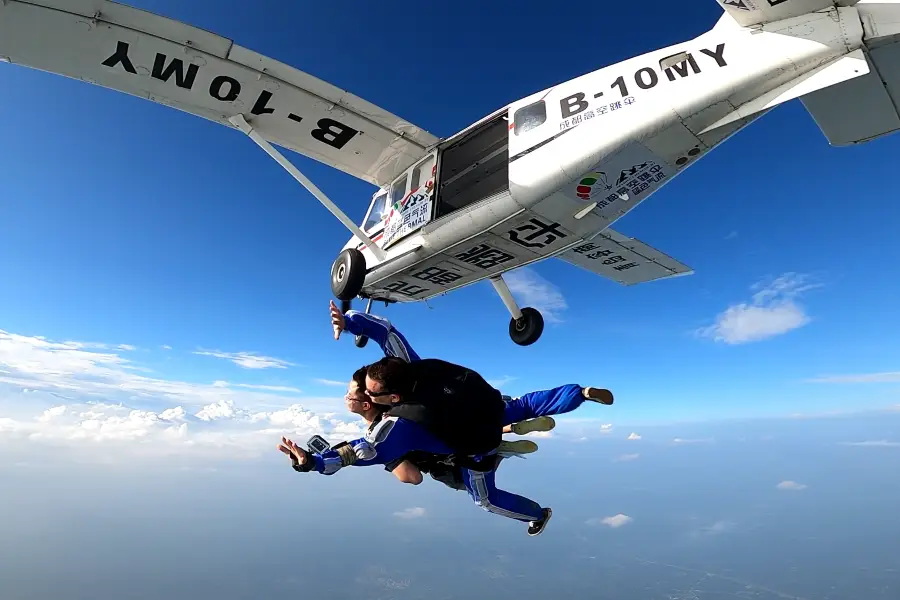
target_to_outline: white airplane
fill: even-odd
[[[424,300],[488,278],[511,313],[509,335],[520,346],[536,342],[544,327],[539,311],[518,307],[503,280],[503,272],[553,257],[626,285],[689,274],[691,269],[646,245],[609,229],[611,224],[739,130],[779,104],[799,97],[832,146],[865,142],[900,129],[896,98],[900,98],[900,0],[717,0],[725,12],[712,29],[699,37],[611,65],[512,102],[452,136],[443,140],[347,92],[209,32],[107,0],[0,0],[0,60],[78,79],[176,108],[243,132],[289,172],[353,233],[330,270],[332,291],[342,302],[361,297],[390,303]],[[272,145],[291,149],[377,186],[361,225],[355,224]],[[765,176],[765,165],[757,155],[748,157],[744,172]]]

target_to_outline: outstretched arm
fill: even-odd
[[[381,346],[385,345],[392,326],[389,321],[352,310],[342,313],[334,303],[330,301],[330,314],[335,340],[339,338],[341,332],[345,330],[352,335],[364,335],[373,340]]]
[[[331,475],[347,466],[360,466],[383,465],[401,458],[405,455],[416,450],[436,454],[451,454],[450,449],[414,423],[394,418],[388,418],[383,420],[363,437],[344,444],[340,444],[322,453],[310,453],[303,451],[297,454],[297,446],[288,440],[283,439],[279,449],[289,456],[293,454],[292,461],[298,462],[301,468],[306,471],[314,470],[325,475]]]
[[[385,318],[351,310],[342,314],[332,300],[330,306],[331,320],[335,338],[338,339],[341,331],[345,330],[354,335],[364,335],[378,344],[386,356],[398,357],[408,361],[419,360],[418,356],[404,336]]]

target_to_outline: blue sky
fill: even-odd
[[[273,433],[282,426],[326,415],[352,429],[353,418],[342,411],[340,386],[354,368],[378,356],[376,347],[356,350],[348,339],[333,342],[327,318],[328,268],[347,235],[341,225],[259,149],[235,132],[161,106],[48,74],[3,65],[0,108],[9,118],[0,137],[5,168],[0,187],[0,281],[0,366],[5,390],[0,417],[30,426],[45,409],[99,399],[155,414],[182,406],[188,415],[225,400],[219,411],[267,415]],[[831,149],[799,102],[791,102],[742,132],[617,223],[616,230],[638,238],[695,268],[690,277],[625,288],[564,264],[541,263],[510,277],[519,302],[541,307],[550,321],[539,344],[521,349],[507,339],[508,313],[486,282],[425,304],[389,307],[385,312],[423,354],[469,364],[513,394],[572,381],[614,389],[615,407],[586,407],[571,417],[627,426],[706,419],[819,413],[894,406],[898,401],[896,288],[889,270],[898,257],[893,161],[900,144],[896,135],[855,149]],[[714,24],[721,12],[714,2],[590,5],[575,9],[538,35],[522,31],[547,20],[543,3],[464,3],[442,6],[408,2],[355,6],[261,1],[256,4],[143,0],[132,4],[207,29],[327,80],[444,137],[509,101],[607,64],[697,35]],[[361,220],[373,187],[291,153],[290,157],[351,216]],[[814,378],[850,376],[859,381],[809,382]],[[91,420],[74,411],[73,428]]]
[[[554,508],[554,519],[541,538],[527,538],[521,524],[483,512],[464,495],[427,479],[421,486],[402,485],[381,469],[348,469],[334,477],[296,475],[273,446],[284,433],[299,441],[320,432],[333,441],[360,435],[359,421],[342,408],[343,381],[379,351],[332,339],[327,314],[329,265],[348,235],[336,221],[271,160],[236,132],[148,102],[42,73],[0,64],[0,110],[6,117],[0,141],[0,482],[0,580],[12,600],[64,597],[80,600],[282,597],[434,598],[546,598],[551,593],[605,599],[628,597],[886,599],[897,598],[900,422],[897,291],[891,269],[899,257],[894,177],[900,135],[852,149],[831,149],[798,101],[781,106],[692,167],[614,226],[695,268],[695,275],[626,289],[564,264],[541,263],[510,278],[519,302],[539,306],[549,318],[542,340],[525,349],[508,341],[506,309],[486,282],[423,305],[392,306],[385,311],[423,354],[465,363],[513,394],[573,381],[614,389],[614,407],[587,406],[563,418],[528,459],[503,461],[497,485]],[[131,0],[134,5],[231,37],[240,44],[314,74],[445,137],[507,102],[610,63],[700,34],[721,15],[714,2],[593,3],[556,9],[535,1],[345,3]],[[312,161],[287,155],[348,213],[361,221],[373,188]]]

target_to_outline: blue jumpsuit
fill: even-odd
[[[398,459],[411,452],[425,452],[437,455],[452,455],[452,450],[416,423],[395,417],[388,417],[383,419],[362,438],[348,442],[358,459],[352,466],[382,465]],[[462,473],[464,483],[470,495],[479,506],[493,513],[524,522],[538,521],[543,518],[542,507],[529,499],[496,488],[494,471],[484,472],[473,471],[463,468]],[[331,449],[323,453],[311,454],[315,464],[314,470],[325,475],[332,475],[342,468],[342,461],[338,451]]]
[[[469,494],[478,505],[493,513],[522,521],[530,521],[542,518],[541,507],[529,499],[497,489],[495,481],[496,468],[484,473],[461,468],[463,482]],[[579,384],[569,384],[552,389],[532,392],[517,398],[506,397],[503,425],[508,425],[535,417],[562,414],[575,410],[585,401]],[[365,335],[378,344],[386,356],[398,357],[408,361],[421,360],[406,339],[387,319],[351,310],[344,314],[345,330],[354,335]],[[449,453],[423,448],[409,448],[410,445],[428,445],[415,433],[412,442],[392,442],[392,446],[379,448],[378,454],[379,464],[389,463],[403,456],[407,451],[417,450],[443,454]],[[396,454],[394,443],[407,446],[407,450]],[[410,425],[422,430],[417,425],[401,420],[404,424],[400,432],[405,432]],[[374,464],[365,461],[356,465]],[[433,438],[428,443],[433,444],[437,441]]]
[[[505,397],[506,403],[503,426],[538,417],[563,414],[576,410],[585,400],[579,384],[569,384],[555,388],[527,393],[517,398]],[[345,330],[354,335],[365,335],[378,344],[386,356],[398,357],[408,361],[421,360],[403,335],[393,327],[388,319],[350,310],[345,315]]]

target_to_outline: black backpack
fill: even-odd
[[[503,419],[505,403],[499,390],[491,386],[476,372],[461,366],[437,359],[425,359],[408,363],[411,373],[410,381],[400,403],[394,404],[387,414],[418,423],[453,450],[456,456],[461,457],[485,454],[497,448],[502,440]]]

